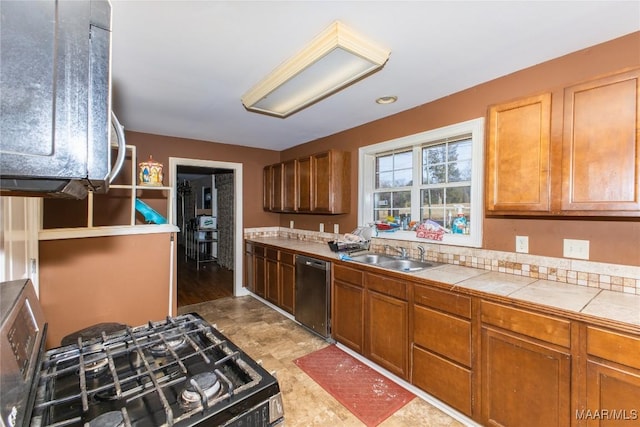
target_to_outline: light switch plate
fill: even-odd
[[[528,236],[516,236],[515,240],[516,242],[516,252],[521,253],[528,253],[529,249]]]
[[[335,234],[339,234],[339,224],[334,224],[334,232]]]
[[[563,239],[563,256],[567,258],[572,258],[589,260],[589,240]]]
[[[324,232],[324,223],[320,223],[319,226],[319,232]]]

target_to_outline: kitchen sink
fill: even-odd
[[[413,259],[403,258],[384,254],[372,253],[364,254],[351,257],[351,260],[362,263],[388,269],[409,272],[414,272],[429,268],[437,267],[442,264],[434,262],[422,261]]]
[[[397,258],[383,254],[371,253],[369,254],[364,254],[350,257],[354,261],[355,261],[367,264],[378,264],[382,262],[388,261],[392,261]]]

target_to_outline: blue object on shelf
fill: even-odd
[[[162,224],[166,224],[167,222],[166,218],[165,218],[156,211],[141,200],[136,197],[135,207],[136,211],[137,211],[143,215],[146,222],[149,223]]]

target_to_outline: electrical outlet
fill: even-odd
[[[334,234],[339,234],[339,224],[334,224],[333,230],[334,228]]]
[[[572,258],[589,260],[589,241],[587,240],[563,239],[563,256],[567,258]]]
[[[294,227],[294,221],[292,220],[290,220],[290,228],[293,229]]]
[[[528,236],[516,236],[515,241],[516,248],[516,252],[521,253],[528,253],[529,251],[529,247]]]
[[[320,232],[324,232],[324,223],[320,223],[319,226],[319,230]]]

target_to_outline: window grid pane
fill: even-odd
[[[413,151],[405,149],[388,153],[380,154],[376,156],[375,187],[377,189],[405,187],[413,185],[412,173],[413,169],[412,163],[413,161]]]

